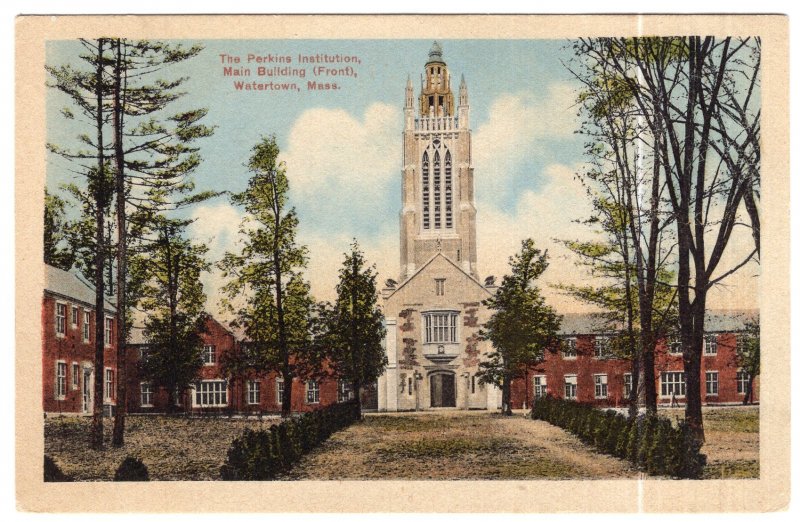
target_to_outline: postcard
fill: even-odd
[[[17,281],[16,354],[17,499],[20,510],[52,512],[292,511],[297,512],[720,512],[786,510],[789,500],[788,183],[788,22],[783,16],[459,16],[213,16],[25,16],[17,19],[16,122]]]

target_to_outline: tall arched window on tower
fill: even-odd
[[[422,195],[423,217],[423,229],[430,229],[430,199],[429,176],[429,157],[427,151],[423,154],[422,163]]]
[[[453,199],[452,188],[452,166],[451,155],[448,149],[445,156],[445,227],[449,229],[453,228],[453,224],[452,203]]]
[[[434,155],[433,183],[434,203],[434,229],[441,229],[441,164],[439,152],[437,150]]]

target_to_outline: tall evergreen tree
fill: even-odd
[[[51,193],[45,188],[44,221],[44,235],[43,239],[44,263],[65,270],[71,269],[74,263],[75,256],[68,243],[65,216],[65,201],[60,197]]]
[[[200,277],[203,272],[209,271],[211,264],[204,259],[209,247],[184,238],[184,230],[186,223],[161,219],[157,227],[158,238],[130,260],[131,285],[140,297],[139,306],[147,315],[145,321],[145,335],[148,347],[146,356],[141,361],[141,367],[144,377],[157,387],[163,387],[168,393],[168,409],[172,410],[176,393],[180,394],[194,382],[203,363],[201,334],[204,330],[204,306],[206,299]]]
[[[481,331],[481,337],[491,342],[495,349],[486,360],[480,362],[478,376],[481,382],[495,385],[502,388],[502,410],[505,415],[511,415],[511,383],[514,378],[527,378],[527,370],[531,365],[543,361],[545,350],[557,344],[561,318],[551,306],[547,305],[538,287],[533,285],[549,265],[547,253],[535,247],[533,239],[526,239],[522,241],[521,251],[509,259],[511,274],[505,275],[495,294],[483,302],[493,313]]]
[[[327,323],[326,334],[321,342],[321,350],[330,355],[330,366],[336,376],[351,384],[360,413],[361,409],[361,388],[377,380],[384,372],[388,362],[382,342],[386,334],[383,314],[377,304],[376,271],[374,266],[368,267],[363,253],[359,247],[358,242],[354,240],[350,252],[346,253],[343,265],[339,271],[339,282],[336,287],[337,299],[332,309],[327,311]]]
[[[291,413],[292,380],[295,375],[294,361],[297,347],[294,343],[287,324],[287,285],[306,264],[306,248],[295,243],[298,221],[294,208],[289,207],[288,197],[289,183],[284,164],[278,162],[279,148],[274,136],[264,137],[254,146],[247,166],[252,175],[245,190],[231,197],[232,203],[243,208],[246,213],[239,230],[243,246],[239,253],[227,252],[219,265],[228,282],[223,289],[228,298],[222,303],[237,316],[237,321],[244,329],[249,339],[250,350],[260,354],[265,368],[277,371],[284,378],[284,393],[282,399],[282,415],[287,416]]]

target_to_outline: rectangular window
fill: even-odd
[[[79,317],[79,309],[76,305],[71,308],[71,324],[72,328],[76,328],[78,327]]]
[[[435,279],[435,283],[436,295],[439,296],[444,296],[444,289],[445,279]]]
[[[144,362],[148,360],[149,354],[149,347],[145,346],[141,346],[140,348],[139,346],[139,357],[140,361]]]
[[[345,402],[349,401],[354,400],[354,391],[351,384],[348,382],[340,379],[338,383],[337,402]]]
[[[538,375],[533,377],[533,389],[535,398],[541,398],[547,396],[547,381],[545,375]]]
[[[630,398],[632,389],[632,373],[625,373],[623,376],[624,392],[624,396],[626,399]]]
[[[436,313],[428,313],[424,314],[425,320],[425,343],[458,343],[457,330],[457,323],[458,313],[454,312],[438,312]]]
[[[704,355],[709,356],[713,356],[717,355],[717,348],[718,350],[717,341],[717,335],[708,335],[704,337]]]
[[[83,318],[84,318],[83,323],[83,341],[87,343],[90,341],[90,321],[91,315],[89,311],[84,311]]]
[[[62,400],[66,397],[67,376],[67,366],[66,362],[58,361],[56,364],[56,393],[57,399]]]
[[[408,380],[408,394],[410,397],[413,393],[413,381],[412,377],[409,377]]]
[[[147,382],[140,382],[140,403],[142,407],[149,407],[153,406],[153,394],[152,387],[151,383]]]
[[[594,375],[595,391],[595,399],[602,399],[607,398],[608,394],[608,383],[606,374],[600,374]]]
[[[261,400],[260,393],[260,381],[251,380],[247,382],[248,404],[253,405],[260,404]]]
[[[749,379],[749,375],[747,371],[742,369],[738,369],[736,374],[737,388],[737,393],[741,395],[746,395]]]
[[[282,404],[283,400],[284,388],[284,380],[280,379],[276,381],[276,403],[278,404]]]
[[[105,369],[105,393],[104,395],[105,399],[109,401],[113,399],[113,371],[110,369]]]
[[[177,386],[173,389],[173,396],[174,404],[176,407],[180,407],[183,405],[182,402],[182,393],[181,389]]]
[[[718,395],[718,372],[714,371],[705,372],[706,384],[706,395]]]
[[[201,381],[195,385],[195,405],[202,407],[220,407],[227,406],[227,381]]]
[[[311,380],[306,383],[306,402],[309,404],[314,404],[319,403],[320,399],[320,391],[318,382],[314,380]]]
[[[113,319],[108,317],[105,318],[104,338],[105,346],[109,347],[112,343],[113,326]]]
[[[661,372],[661,396],[667,398],[674,396],[677,397],[685,397],[686,388],[684,372]]]
[[[476,390],[476,377],[477,376],[473,375],[471,377],[471,393],[474,394]]]
[[[609,357],[609,341],[608,337],[602,336],[596,336],[594,342],[594,357],[600,359]]]
[[[565,375],[564,378],[565,387],[564,390],[564,399],[576,399],[577,395],[577,375]]]
[[[79,364],[73,361],[72,366],[72,389],[75,390],[79,388]]]
[[[563,354],[563,358],[568,359],[572,359],[576,358],[577,354],[577,339],[574,337],[568,337],[563,340],[562,350]]]
[[[66,327],[66,321],[67,307],[65,303],[56,303],[56,322],[55,327],[57,335],[61,336],[65,335]]]
[[[213,345],[205,345],[203,348],[203,361],[205,366],[214,365],[216,362],[216,347]]]
[[[679,355],[683,353],[681,339],[674,337],[669,339],[668,346],[668,350],[670,354],[675,355]]]

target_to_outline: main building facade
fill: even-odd
[[[438,43],[434,42],[422,75],[420,92],[416,97],[410,77],[406,86],[404,113],[402,184],[402,207],[400,217],[400,250],[401,272],[397,281],[389,280],[382,292],[382,304],[387,326],[386,349],[389,366],[378,382],[378,408],[389,411],[447,407],[464,408],[493,408],[499,405],[500,394],[496,387],[480,385],[476,376],[479,361],[492,347],[479,339],[478,331],[488,318],[488,310],[480,303],[492,295],[493,288],[481,283],[477,270],[474,182],[467,84],[462,75],[456,96],[453,91],[451,76]]]

